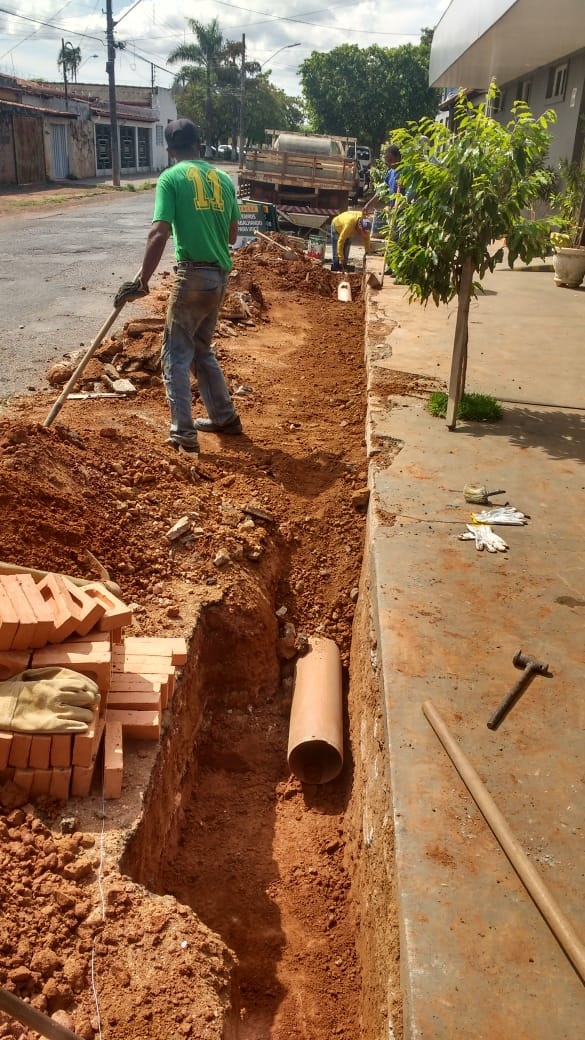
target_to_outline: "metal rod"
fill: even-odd
[[[585,983],[585,946],[566,917],[519,843],[506,820],[473,767],[462,751],[431,701],[426,701],[422,707],[423,712],[442,744],[514,869],[579,976]]]

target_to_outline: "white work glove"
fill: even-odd
[[[99,704],[100,697],[97,684],[86,676],[68,669],[55,667],[28,669],[6,681],[0,682],[0,731],[35,733],[66,733],[85,732],[92,721],[94,711]]]
[[[524,514],[512,507],[494,507],[494,508],[471,514],[474,523],[481,524],[492,524],[513,525],[517,526],[527,524],[527,519]]]
[[[485,548],[492,553],[498,551],[503,552],[508,549],[507,543],[498,535],[493,532],[488,524],[467,524],[467,532],[459,536],[459,540],[474,540],[477,551],[481,551]]]

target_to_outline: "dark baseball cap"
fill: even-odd
[[[186,150],[200,143],[200,137],[198,128],[193,122],[184,118],[169,122],[165,128],[165,137],[168,147],[177,151]]]

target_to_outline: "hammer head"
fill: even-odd
[[[514,656],[513,663],[516,667],[524,670],[528,669],[533,672],[544,675],[548,674],[548,664],[540,661],[533,657],[524,653],[519,649]]]

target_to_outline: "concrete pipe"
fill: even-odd
[[[316,784],[329,782],[339,774],[343,765],[343,724],[341,663],[338,648],[332,640],[320,637],[314,637],[309,640],[309,652],[297,660],[295,681],[291,711],[287,759],[291,772],[304,782]]]

